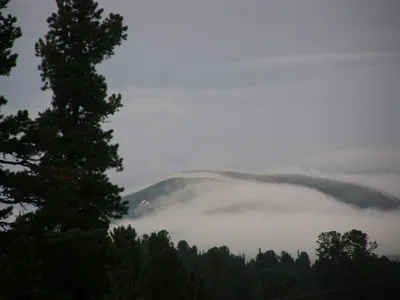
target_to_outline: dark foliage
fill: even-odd
[[[57,11],[47,19],[49,30],[45,37],[39,39],[35,46],[36,56],[41,59],[39,68],[44,90],[49,90],[52,94],[51,106],[44,111],[34,120],[29,119],[27,112],[19,112],[14,116],[2,117],[0,125],[1,176],[0,219],[4,228],[0,235],[2,255],[0,265],[7,271],[0,275],[5,277],[6,287],[0,290],[0,295],[8,299],[101,299],[108,290],[108,275],[109,244],[108,227],[111,219],[121,218],[126,212],[127,208],[120,196],[122,188],[110,182],[106,172],[112,169],[122,171],[122,160],[118,155],[118,144],[112,144],[113,130],[103,130],[103,123],[121,107],[121,95],[108,95],[104,76],[98,74],[96,67],[114,54],[114,49],[127,39],[127,27],[123,25],[123,18],[117,14],[103,15],[103,10],[93,0],[56,0]],[[1,74],[7,75],[16,63],[17,54],[12,54],[11,48],[15,39],[21,35],[20,29],[14,25],[17,20],[12,16],[4,17],[3,13],[8,1],[1,1]],[[25,212],[16,218],[10,218],[13,209],[18,205],[30,208],[30,212]],[[1,105],[6,102],[2,97]],[[17,283],[25,285],[23,289]]]
[[[195,245],[191,247],[186,241],[180,241],[175,248],[166,232],[153,233],[149,236],[138,237],[130,226],[117,228],[112,231],[113,250],[118,258],[118,262],[110,273],[112,285],[111,291],[107,299],[277,299],[291,297],[298,299],[389,299],[391,294],[397,292],[400,275],[400,262],[390,261],[385,257],[379,257],[372,252],[377,248],[376,242],[369,242],[368,235],[358,230],[352,230],[343,234],[332,231],[323,233],[318,237],[316,253],[317,258],[313,265],[307,252],[298,252],[296,257],[292,257],[288,252],[282,251],[279,255],[271,250],[261,251],[253,258],[247,261],[244,255],[231,253],[228,247],[224,246],[212,248],[205,252],[200,252]]]

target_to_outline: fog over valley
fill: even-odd
[[[164,229],[168,231],[175,242],[183,239],[205,250],[215,245],[228,245],[232,251],[244,253],[250,256],[256,255],[259,247],[263,249],[272,249],[278,252],[285,249],[293,254],[298,250],[306,250],[310,255],[314,253],[316,239],[319,233],[332,230],[343,232],[356,228],[368,233],[372,240],[379,242],[378,254],[400,254],[400,239],[398,233],[400,226],[400,208],[383,210],[378,207],[362,208],[344,203],[333,197],[306,186],[283,184],[273,184],[254,180],[233,178],[212,172],[200,171],[170,175],[170,178],[182,178],[178,185],[168,185],[162,187],[162,194],[151,201],[144,199],[136,206],[133,202],[129,203],[139,215],[140,210],[151,208],[151,212],[147,214],[127,217],[116,224],[132,224],[140,234]],[[308,175],[314,177],[358,184],[394,197],[396,202],[400,205],[400,175],[383,173],[355,175],[341,174],[330,175],[319,172],[301,172],[297,169],[297,174]],[[350,199],[362,197],[361,201],[367,201],[368,193],[348,195]],[[256,176],[274,173],[268,172],[256,172]],[[132,199],[128,196],[124,199]]]

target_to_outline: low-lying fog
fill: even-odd
[[[305,250],[313,257],[318,234],[325,231],[335,230],[343,233],[354,228],[359,229],[369,234],[370,239],[378,241],[378,254],[400,254],[400,211],[383,212],[374,210],[361,210],[347,205],[312,189],[287,185],[268,184],[250,181],[236,180],[206,174],[209,177],[216,177],[223,181],[212,181],[189,185],[185,188],[159,201],[157,212],[136,220],[123,220],[119,224],[130,224],[141,234],[166,229],[175,243],[183,239],[203,250],[215,246],[226,245],[235,253],[241,252],[253,256],[260,248],[264,250],[271,249],[277,251],[286,250],[294,254],[299,250]],[[333,175],[309,174],[323,177],[364,184],[374,187],[400,198],[400,176],[393,174],[346,175]],[[182,203],[181,199],[190,193],[192,200]],[[186,174],[182,176],[197,176],[205,174]]]

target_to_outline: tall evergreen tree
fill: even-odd
[[[13,208],[19,204],[26,204],[26,198],[22,196],[23,192],[22,188],[27,182],[23,179],[30,175],[24,168],[28,165],[34,151],[21,135],[32,125],[26,110],[22,110],[13,115],[4,116],[0,113],[0,241],[0,299],[33,299],[38,293],[38,283],[41,275],[37,273],[38,263],[35,258],[35,244],[29,236],[25,236],[23,230],[17,233],[13,229],[16,223],[12,215]],[[8,76],[16,65],[18,55],[12,52],[12,48],[15,41],[22,36],[21,28],[16,25],[17,17],[4,13],[11,0],[0,0],[0,76]],[[0,95],[0,109],[8,103],[4,95]],[[17,171],[12,167],[18,167]]]
[[[35,293],[41,299],[103,299],[108,290],[108,270],[110,241],[107,232],[110,221],[122,217],[127,210],[126,203],[122,202],[120,195],[122,188],[111,183],[105,172],[111,169],[122,170],[122,160],[118,155],[118,144],[112,144],[113,130],[103,130],[103,123],[121,107],[121,95],[107,95],[107,86],[104,76],[98,74],[96,67],[114,54],[114,49],[127,38],[127,27],[123,25],[123,17],[112,13],[103,18],[103,11],[94,0],[56,0],[57,10],[47,20],[49,30],[45,37],[38,40],[35,46],[36,55],[42,60],[39,68],[44,85],[41,89],[53,92],[51,106],[40,114],[24,133],[22,140],[31,147],[36,160],[20,161],[28,168],[23,174],[24,184],[12,190],[12,199],[21,199],[35,206],[35,210],[19,218],[13,233],[16,241],[23,231],[33,249],[31,259],[35,268],[31,272],[41,275]]]
[[[122,15],[112,13],[103,19],[103,9],[98,7],[98,3],[92,0],[56,0],[58,10],[47,19],[49,30],[45,37],[39,39],[35,46],[36,56],[42,59],[39,68],[44,85],[41,89],[53,91],[51,107],[41,113],[37,120],[37,128],[29,134],[41,154],[40,169],[49,171],[45,177],[45,182],[48,187],[41,192],[42,201],[37,215],[43,217],[47,227],[64,232],[70,229],[80,228],[84,230],[98,228],[107,228],[111,219],[122,217],[127,210],[126,204],[121,201],[122,188],[111,183],[105,172],[111,169],[122,171],[122,160],[118,155],[118,144],[111,144],[113,130],[103,130],[102,124],[121,107],[121,94],[107,96],[107,85],[104,77],[97,72],[96,66],[113,55],[115,47],[127,39],[127,27],[123,25]]]
[[[10,0],[0,0],[0,76],[8,76],[12,70],[16,65],[18,55],[16,53],[12,53],[12,48],[15,41],[22,36],[21,27],[16,26],[17,18],[9,14],[7,16],[5,13]],[[9,147],[11,135],[15,130],[14,126],[10,126],[13,120],[12,116],[8,118],[0,114],[0,152],[2,156],[0,163],[0,225],[4,231],[9,224],[5,221],[10,215],[13,208],[11,205],[15,203],[7,197],[5,190],[8,187],[6,183],[9,172],[6,165],[10,162],[6,159],[6,155],[10,153]],[[6,104],[7,104],[7,99],[2,95],[0,95],[0,108]]]
[[[11,14],[5,15],[5,12],[11,0],[0,0],[0,76],[9,75],[12,68],[14,68],[16,65],[18,54],[12,52],[12,48],[15,41],[22,36],[21,27],[16,26],[17,18]]]
[[[143,265],[143,250],[142,252],[140,241],[135,230],[130,225],[127,228],[123,227],[114,228],[110,233],[112,244],[111,251],[115,260],[109,273],[110,287],[110,291],[106,298],[111,300],[138,299],[144,294],[140,285],[141,283],[141,276],[144,272],[142,265]]]
[[[31,168],[35,167],[36,156],[37,152],[35,148],[26,137],[26,133],[32,128],[34,123],[30,118],[27,110],[19,110],[16,114],[0,115],[0,218],[0,231],[4,233],[12,228],[15,218],[12,214],[13,208],[20,206],[31,205],[35,203],[35,199],[30,192],[30,187],[34,186],[34,181],[37,177],[31,175]],[[15,41],[22,36],[21,28],[16,25],[17,17],[5,13],[10,0],[0,0],[0,76],[6,76],[10,75],[12,69],[16,66],[18,54],[12,52],[12,48]],[[0,94],[0,112],[4,105],[8,102],[4,96]]]

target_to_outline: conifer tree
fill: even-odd
[[[23,188],[30,185],[30,175],[27,171],[27,167],[31,166],[35,156],[35,150],[23,134],[31,127],[33,123],[29,117],[27,110],[20,110],[15,114],[9,114],[6,116],[0,113],[0,214],[0,230],[4,231],[10,229],[14,219],[11,215],[14,208],[19,205],[32,204],[28,190]],[[12,52],[12,48],[16,40],[22,36],[21,28],[16,25],[17,21],[16,17],[10,14],[6,14],[6,10],[11,0],[0,0],[0,76],[9,76],[12,69],[16,66],[18,54]],[[4,95],[0,95],[0,111],[8,102]]]
[[[0,115],[0,232],[0,299],[34,299],[38,294],[38,283],[41,275],[37,273],[38,262],[35,258],[35,245],[30,237],[26,237],[23,230],[17,233],[13,229],[16,223],[12,212],[16,205],[26,204],[26,198],[22,196],[22,187],[27,183],[24,179],[28,175],[24,168],[28,165],[33,152],[21,135],[33,124],[26,110],[20,110],[14,115]],[[10,0],[0,0],[0,76],[9,76],[12,70],[16,65],[18,55],[11,50],[15,41],[22,36],[21,28],[16,25],[17,17],[5,13]],[[4,95],[0,95],[0,110],[8,102]],[[18,167],[17,171],[12,167]]]
[[[35,155],[35,160],[29,162],[26,179],[32,182],[18,189],[23,199],[28,200],[35,206],[35,210],[19,218],[18,226],[15,230],[16,234],[23,228],[27,228],[24,235],[30,237],[35,250],[36,273],[41,275],[38,289],[41,299],[103,299],[108,290],[109,237],[107,231],[111,220],[121,218],[126,212],[127,208],[120,195],[122,188],[110,182],[106,171],[113,170],[122,171],[122,160],[118,154],[118,144],[112,144],[113,130],[103,130],[104,122],[121,107],[121,95],[108,95],[105,77],[97,72],[98,65],[113,55],[115,48],[127,38],[127,27],[123,25],[123,16],[111,13],[103,18],[103,11],[94,0],[56,0],[57,10],[47,20],[49,29],[46,35],[35,44],[35,55],[41,59],[39,69],[43,84],[42,90],[52,92],[52,99],[50,107],[40,113],[23,136],[23,140],[30,145]]]
[[[20,38],[22,34],[21,29],[16,24],[17,18],[9,14],[5,16],[5,11],[10,1],[8,0],[0,0],[0,76],[8,76],[13,68],[15,67],[18,55],[11,50],[16,39]],[[3,230],[7,228],[9,223],[5,221],[10,215],[13,208],[10,204],[13,204],[5,194],[4,190],[6,187],[6,179],[8,172],[5,168],[5,164],[8,162],[5,158],[6,154],[8,153],[7,148],[9,146],[10,134],[10,130],[12,130],[9,125],[10,121],[7,121],[11,118],[6,118],[0,114],[0,152],[2,155],[0,162],[0,208],[0,224]],[[0,95],[0,108],[6,104],[7,104],[7,99],[2,95]]]
[[[39,67],[43,84],[42,90],[50,90],[52,94],[51,107],[41,113],[36,122],[37,128],[30,133],[30,137],[41,154],[40,169],[46,170],[45,181],[48,188],[44,189],[41,194],[42,202],[37,213],[45,221],[47,228],[57,229],[62,232],[78,228],[85,230],[100,228],[106,229],[111,219],[121,218],[128,208],[121,200],[120,194],[123,188],[111,183],[105,172],[111,169],[122,171],[122,160],[118,155],[118,144],[111,144],[114,130],[104,130],[102,126],[108,117],[114,114],[121,106],[121,94],[107,96],[107,85],[104,76],[98,73],[96,67],[114,54],[114,49],[127,38],[127,27],[123,25],[123,17],[112,13],[103,19],[103,9],[98,7],[98,3],[92,0],[57,0],[57,12],[52,14],[47,20],[49,30],[45,37],[39,39],[35,46],[36,54],[41,60]]]
[[[16,65],[18,54],[12,52],[12,48],[15,41],[22,36],[22,32],[20,27],[16,26],[17,18],[10,14],[6,15],[5,12],[11,0],[0,0],[0,76],[6,76],[10,74],[11,69],[15,67]]]

